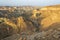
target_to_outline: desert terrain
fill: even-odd
[[[54,5],[50,6],[40,7],[26,6],[22,6],[18,7],[12,6],[14,7],[6,6],[0,6],[0,40],[60,40],[60,5]]]

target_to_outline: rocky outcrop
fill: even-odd
[[[41,28],[47,28],[54,23],[59,22],[60,22],[59,20],[60,20],[59,16],[60,18],[60,6],[56,5],[57,6],[52,6],[42,7],[40,10],[41,16],[45,18],[41,21],[41,25],[44,27]]]

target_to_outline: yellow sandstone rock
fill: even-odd
[[[54,23],[59,22],[60,22],[60,17],[59,19],[60,15],[60,10],[59,12],[60,8],[60,7],[55,7],[49,6],[51,7],[44,7],[40,9],[41,14],[44,18],[45,17],[41,22],[41,25],[43,25],[42,29],[43,28],[47,28]]]
[[[27,26],[25,21],[24,21],[23,17],[18,17],[17,20],[17,25],[20,29],[22,31],[26,30]]]

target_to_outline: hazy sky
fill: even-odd
[[[49,5],[60,4],[60,0],[0,0],[0,6],[20,6],[29,5],[32,6],[30,5],[35,6],[44,6]]]

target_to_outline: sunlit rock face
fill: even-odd
[[[21,32],[32,31],[34,30],[34,26],[33,25],[30,21],[26,20],[21,16],[17,18],[17,25],[19,32]]]
[[[58,6],[46,6],[48,7],[44,7],[40,9],[41,15],[41,16],[45,18],[41,21],[41,25],[44,27],[41,28],[47,28],[52,24],[58,22],[60,22],[60,17],[59,19],[60,15],[60,7]]]
[[[17,24],[19,31],[24,32],[22,31],[26,31],[27,27],[27,25],[23,18],[24,17],[18,17],[17,20]]]

